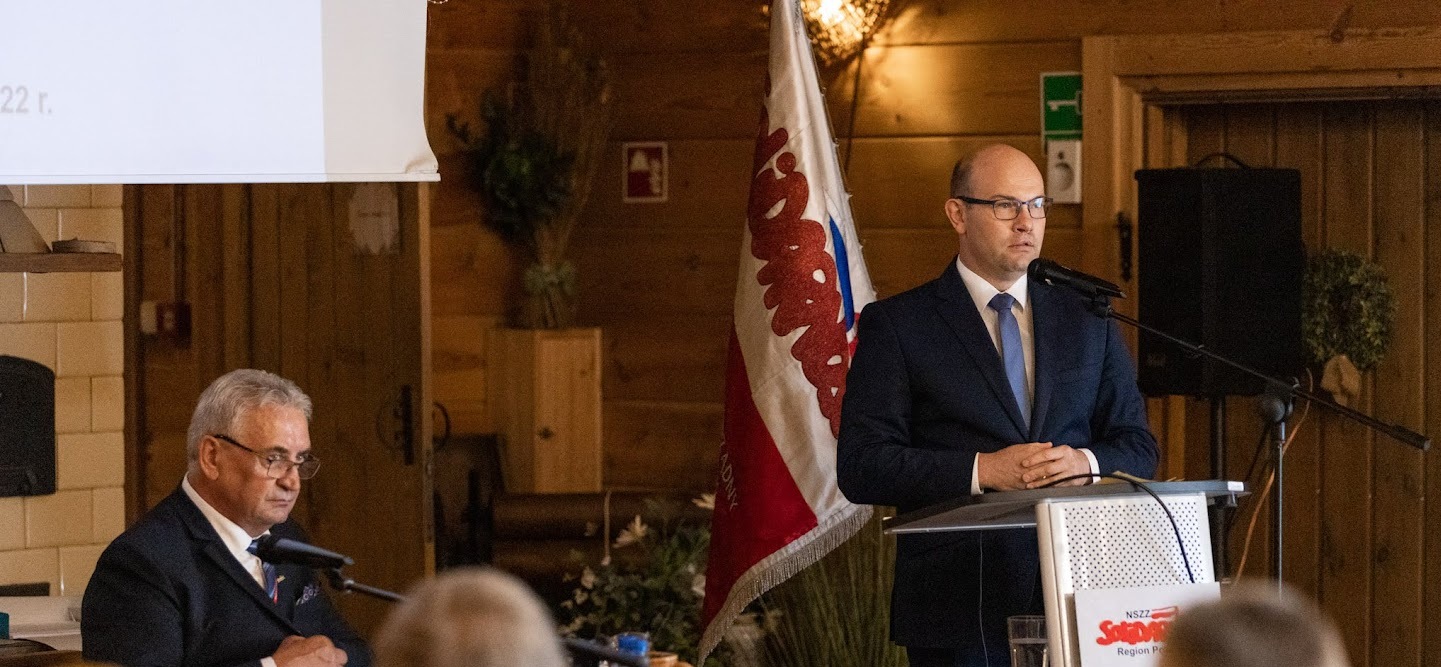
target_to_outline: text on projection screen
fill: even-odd
[[[253,0],[241,4],[171,0],[0,0],[0,169],[0,184],[383,181],[438,180],[436,161],[425,136],[423,113],[426,3],[391,0]]]

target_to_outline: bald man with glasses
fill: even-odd
[[[1094,473],[1122,471],[1148,478],[1154,473],[1158,448],[1148,429],[1132,361],[1115,324],[1091,314],[1082,300],[1056,287],[1027,282],[1027,267],[1040,254],[1050,205],[1039,170],[1027,155],[1012,147],[996,143],[957,163],[943,211],[958,237],[958,254],[935,281],[868,305],[859,319],[858,345],[847,380],[837,454],[839,488],[851,502],[895,507],[903,513],[966,496],[996,491],[1031,489],[1056,481],[1068,485],[1086,484]],[[932,667],[1009,666],[1006,617],[1042,611],[1036,535],[1029,529],[902,536],[898,537],[891,614],[891,639],[906,648],[910,665]]]
[[[263,563],[253,553],[256,542],[267,534],[304,541],[304,533],[288,519],[304,481],[313,477],[320,466],[309,441],[310,400],[293,382],[264,371],[243,368],[218,378],[200,396],[187,436],[188,470],[178,489],[109,545],[100,558],[84,596],[81,621],[84,658],[127,666],[202,666],[321,667],[370,665],[370,654],[362,639],[336,614],[310,568]]]

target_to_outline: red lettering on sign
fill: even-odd
[[[1118,642],[1133,645],[1150,642],[1163,642],[1170,624],[1170,621],[1156,620],[1145,622],[1133,621],[1117,623],[1109,620],[1099,623],[1099,630],[1101,634],[1096,640],[1097,645],[1107,646]]]

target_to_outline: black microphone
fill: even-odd
[[[1030,279],[1051,285],[1066,287],[1089,297],[1103,296],[1121,298],[1125,298],[1125,294],[1115,284],[1081,272],[1073,270],[1049,260],[1038,257],[1029,264],[1027,273]]]
[[[355,563],[351,558],[310,544],[286,538],[280,538],[272,534],[260,538],[255,553],[261,560],[274,564],[293,564],[322,569],[335,569]]]

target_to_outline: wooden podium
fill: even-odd
[[[1154,482],[1146,485],[1163,501],[1176,521],[1175,529],[1155,498],[1129,483],[1104,483],[1085,486],[989,493],[962,498],[884,520],[885,533],[900,534],[987,530],[1037,527],[1051,664],[1060,667],[1081,666],[1074,597],[1077,590],[1133,588],[1190,582],[1188,568],[1196,583],[1215,583],[1206,506],[1248,494],[1243,482],[1218,480],[1186,482]]]

